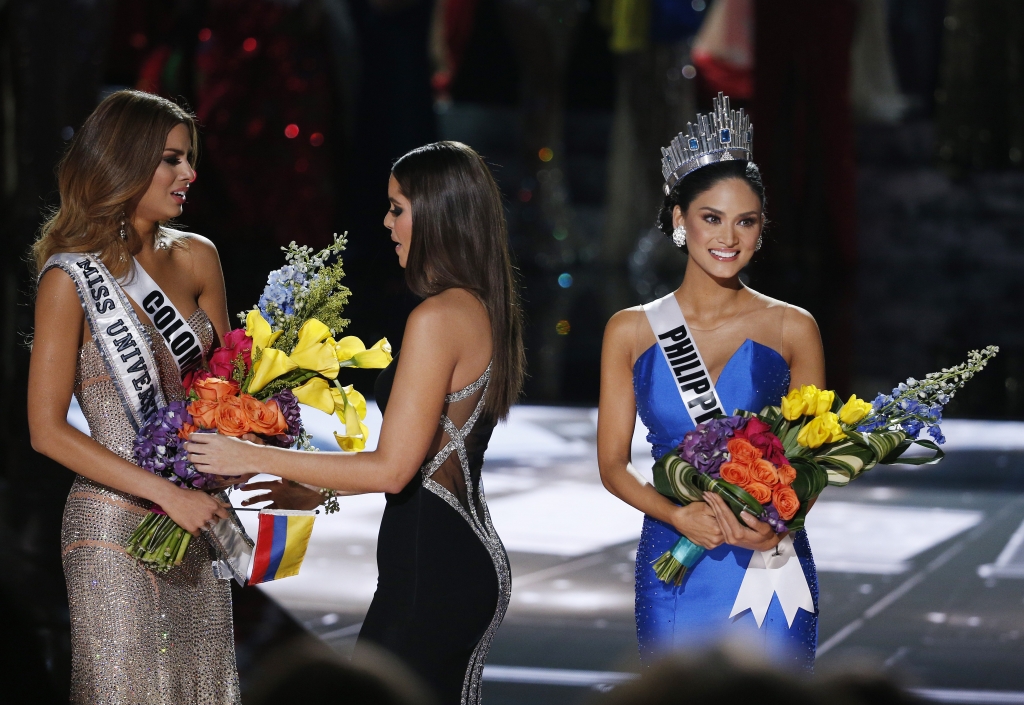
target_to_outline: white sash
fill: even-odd
[[[152,322],[165,340],[182,378],[192,369],[201,363],[203,354],[198,334],[176,308],[170,299],[134,257],[131,271],[120,283],[126,293],[146,311]]]
[[[643,308],[666,361],[674,374],[677,390],[689,415],[695,426],[725,412],[705,364],[691,336],[684,317],[673,293],[647,304]],[[776,549],[768,551],[755,551],[746,570],[729,618],[750,609],[760,629],[773,596],[777,594],[790,628],[798,608],[814,613],[813,600],[790,535],[781,540]]]
[[[643,308],[665,359],[674,374],[677,390],[689,415],[695,426],[725,412],[701,355],[693,341],[681,310],[676,301],[674,294],[670,294],[647,304]]]
[[[60,253],[51,257],[43,268],[42,274],[56,266],[67,272],[75,283],[91,331],[111,378],[118,390],[120,399],[136,431],[145,423],[153,412],[166,405],[157,367],[152,350],[152,343],[139,321],[131,304],[124,292],[97,256],[86,253]]]

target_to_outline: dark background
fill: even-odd
[[[71,474],[30,450],[25,412],[32,279],[25,255],[47,210],[58,204],[53,170],[68,141],[104,94],[130,86],[172,97],[193,108],[203,125],[199,175],[180,223],[218,243],[233,312],[251,307],[289,240],[322,247],[334,232],[350,232],[346,259],[353,333],[369,341],[385,335],[398,346],[407,313],[413,305],[383,225],[389,164],[408,150],[438,139],[459,139],[486,155],[503,191],[527,314],[528,404],[596,404],[601,332],[613,311],[650,300],[677,287],[685,260],[652,225],[660,198],[660,148],[722,89],[754,115],[756,159],[766,178],[770,227],[747,276],[756,289],[812,311],[823,330],[830,388],[870,396],[900,381],[963,360],[968,349],[997,343],[1001,355],[947,409],[951,417],[1022,419],[1024,260],[1024,6],[1016,0],[718,0],[736,11],[730,22],[750,28],[750,62],[735,64],[694,51],[695,37],[715,3],[677,0],[433,0],[9,0],[0,3],[0,113],[4,255],[0,262],[0,453],[0,610],[0,661],[63,701],[69,675],[68,615],[58,547],[60,516]],[[262,628],[240,635],[240,666],[279,630],[298,629],[272,602],[240,597],[238,609],[262,613]],[[373,377],[367,372],[355,384],[368,391]]]

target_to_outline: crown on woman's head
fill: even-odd
[[[662,164],[665,181],[664,190],[667,196],[677,182],[692,171],[714,163],[736,159],[752,161],[752,126],[748,117],[742,109],[736,111],[729,108],[729,98],[720,92],[713,102],[714,111],[705,115],[697,114],[697,124],[688,123],[688,134],[679,133],[672,141],[668,148],[662,148]]]

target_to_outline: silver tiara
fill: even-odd
[[[672,141],[668,148],[662,148],[662,167],[665,180],[664,191],[667,196],[677,182],[692,171],[711,164],[734,159],[752,161],[752,126],[748,115],[741,109],[737,111],[730,109],[728,97],[720,92],[713,102],[714,111],[705,115],[697,114],[697,124],[688,123],[688,134],[679,133]]]

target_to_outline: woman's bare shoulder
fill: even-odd
[[[608,352],[627,355],[631,366],[641,353],[656,342],[654,334],[647,320],[646,314],[641,306],[637,306],[621,310],[611,317],[606,325],[604,337],[604,345]]]

